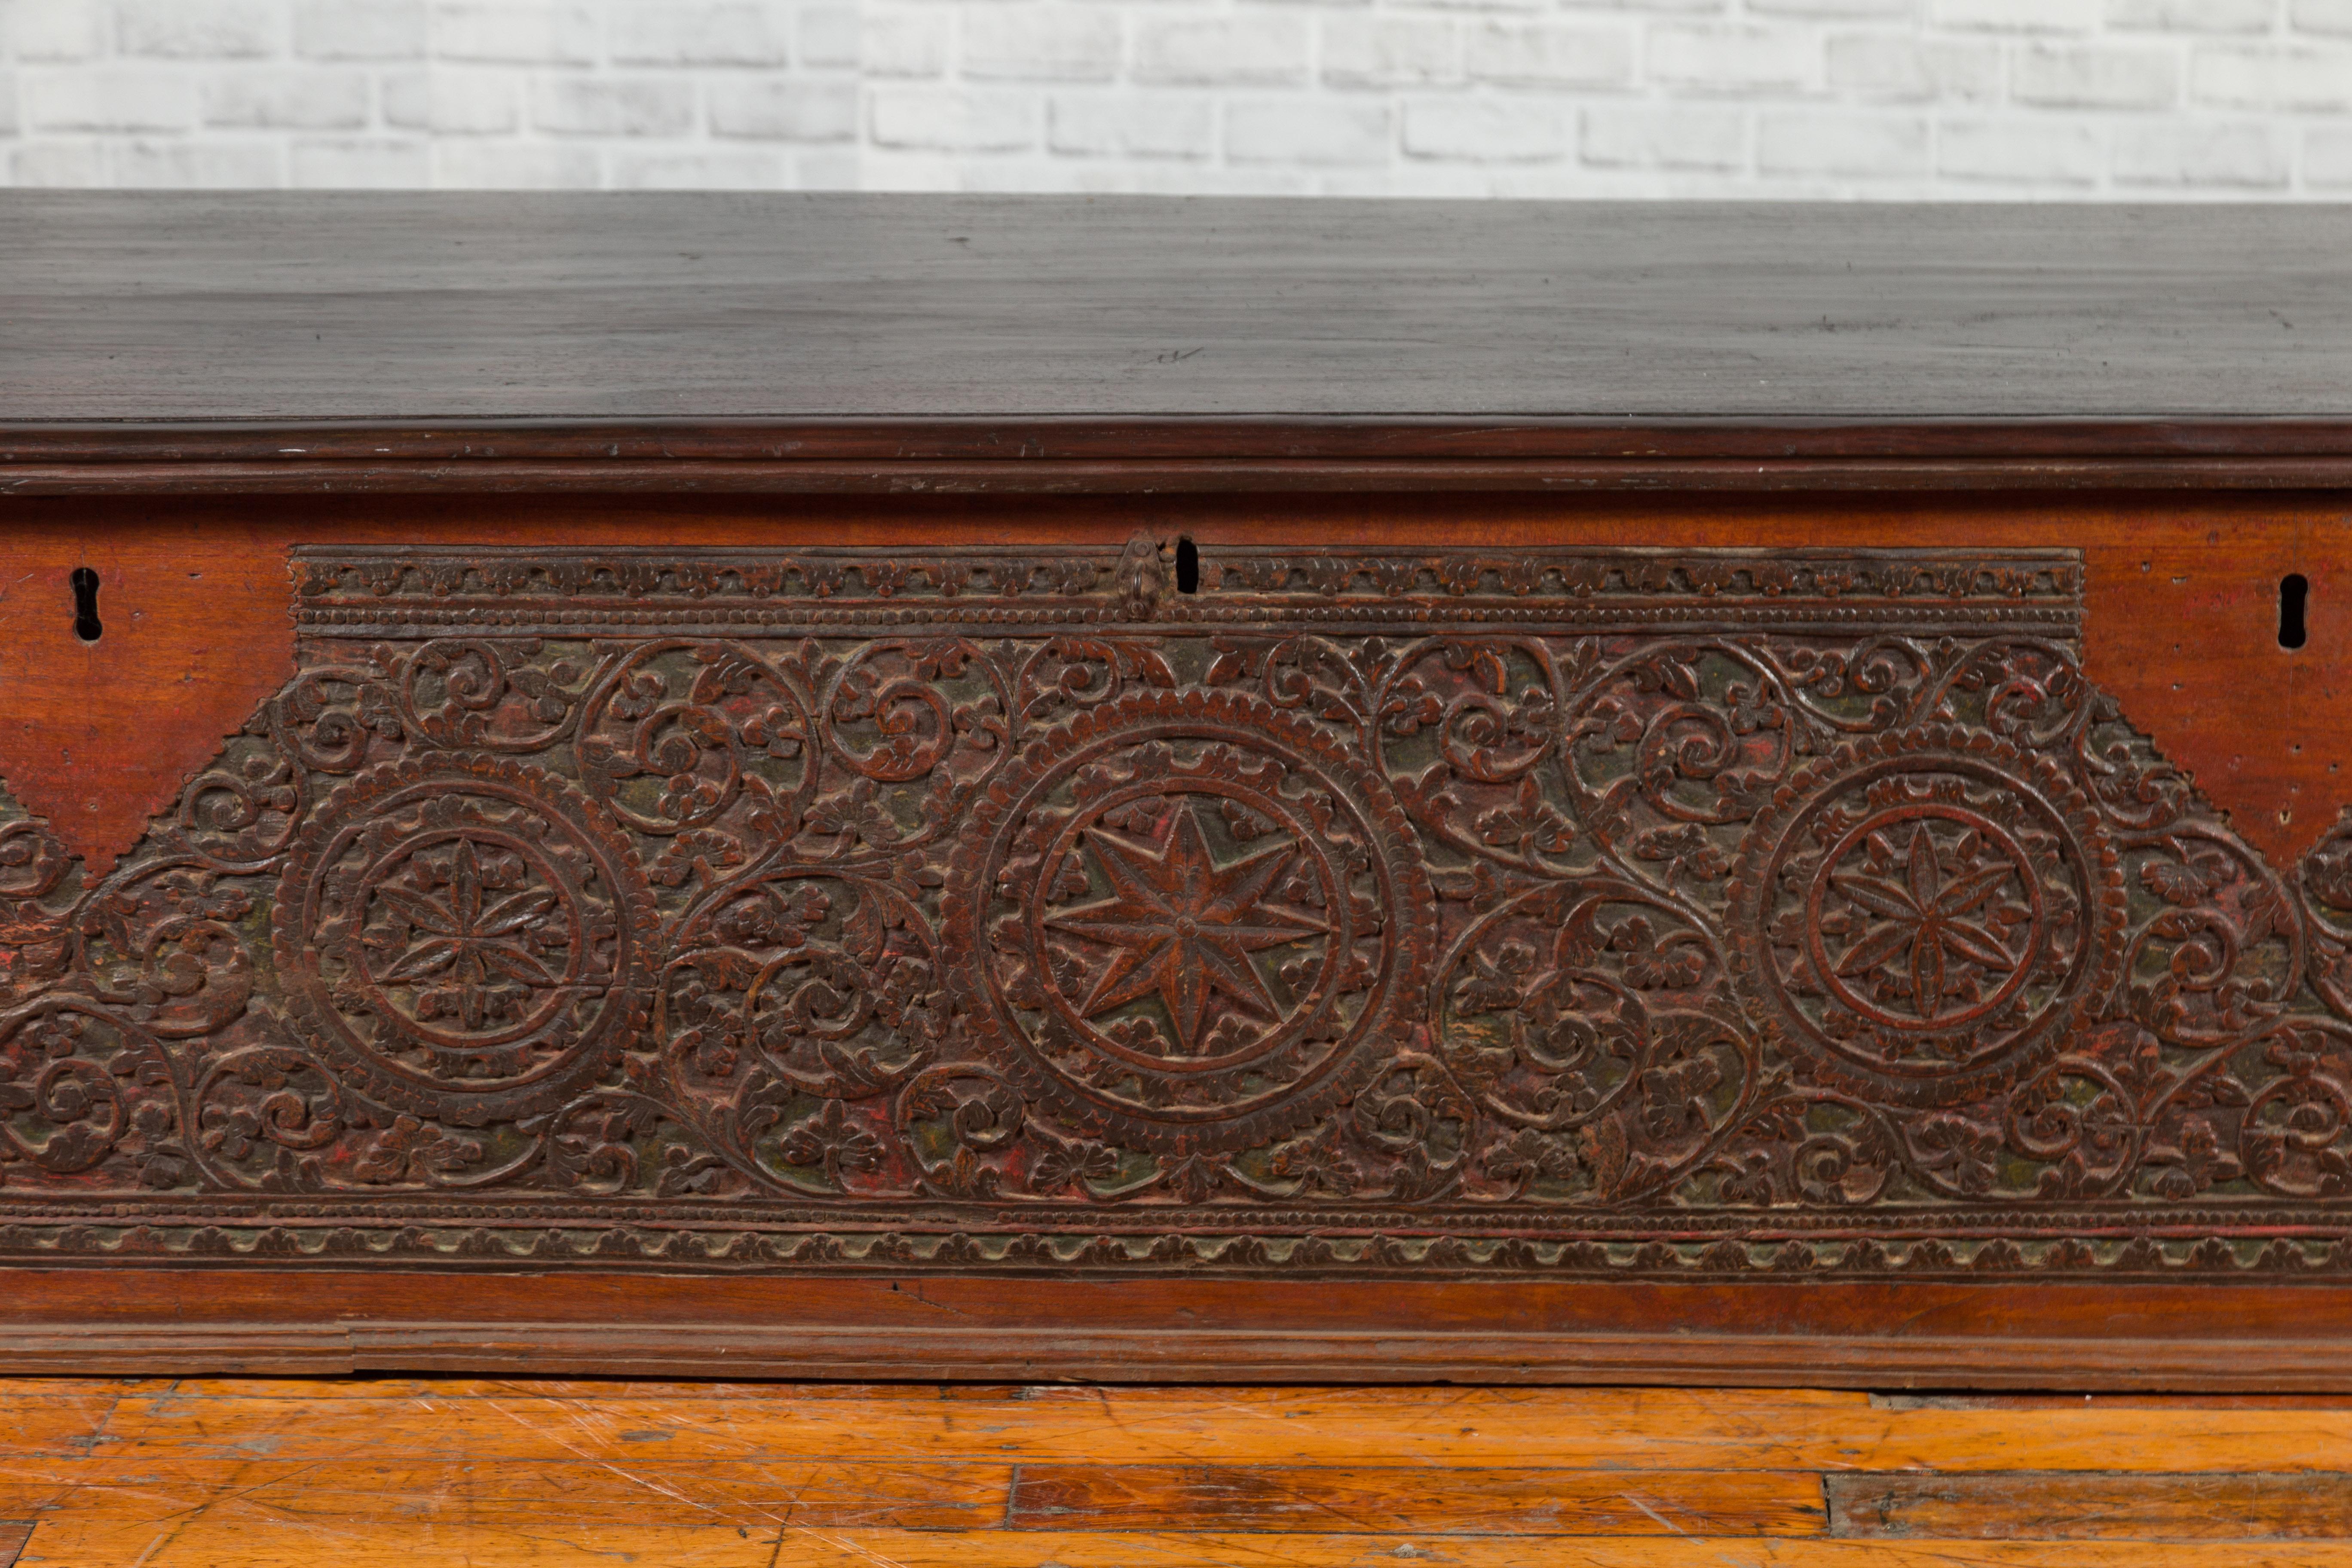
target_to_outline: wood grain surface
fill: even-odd
[[[1801,1390],[1243,1389],[386,1380],[0,1382],[0,1562],[56,1568],[255,1568],[281,1564],[856,1564],[866,1568],[1090,1568],[1611,1565],[1614,1568],[2342,1568],[2352,1561],[2352,1403],[2304,1398],[1903,1398]]]
[[[504,1375],[987,1380],[1080,1378],[1113,1383],[1752,1384],[1782,1386],[2158,1389],[2342,1392],[2352,1351],[2352,1291],[2323,1285],[2221,1286],[2196,1277],[2167,1283],[1730,1282],[1133,1280],[983,1279],[765,1279],[585,1273],[494,1274],[295,1272],[249,1267],[216,1271],[92,1268],[0,1270],[0,1342],[15,1373],[311,1373],[423,1370]],[[2178,1468],[2154,1457],[2121,1468]]]
[[[2010,1472],[1975,1476],[1839,1474],[1825,1478],[1830,1503],[1841,1535],[1876,1539],[1946,1538],[2106,1540],[2179,1539],[2323,1539],[2352,1536],[2352,1476],[2334,1472],[2143,1474]]]
[[[1616,421],[2341,417],[2352,342],[2352,209],[1318,202],[1086,197],[25,193],[0,213],[0,310],[10,322],[0,421],[436,421],[1415,416],[1480,419],[1562,416]]]
[[[1124,539],[1139,529],[1194,539],[1211,562],[1222,545],[1281,541],[1509,548],[1607,542],[1666,548],[2074,546],[2085,552],[2085,669],[2277,866],[2288,866],[2352,800],[2342,763],[2352,736],[2352,687],[2339,654],[2352,616],[2347,512],[2340,494],[2153,496],[2094,495],[1756,498],[1500,497],[1156,497],[1103,500],[653,498],[370,498],[139,500],[19,497],[1,504],[10,570],[0,574],[0,779],[95,867],[108,866],[290,672],[293,636],[286,552],[298,542],[615,545],[637,543],[787,550],[810,543],[915,546],[937,541],[1030,546]],[[68,574],[81,564],[99,572],[106,637],[95,646],[75,638]],[[2279,582],[2290,572],[2309,581],[2308,644],[2292,651],[2277,644]],[[2262,693],[2263,722],[2246,721],[2252,692]],[[39,669],[37,682],[7,679],[13,668]]]

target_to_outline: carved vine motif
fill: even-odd
[[[1955,559],[1906,554],[1223,552],[1183,595],[1153,540],[1115,552],[792,555],[310,551],[298,555],[299,670],[110,873],[93,879],[40,824],[0,803],[0,1252],[871,1267],[2103,1269],[2352,1268],[2352,813],[2285,879],[2262,862],[2081,674],[2078,563],[2063,552]]]

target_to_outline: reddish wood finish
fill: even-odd
[[[405,1370],[501,1374],[1285,1383],[1637,1384],[1775,1386],[2342,1390],[2352,1289],[2325,1286],[1947,1284],[1748,1281],[1706,1284],[1528,1281],[1146,1281],[904,1279],[772,1280],[614,1275],[352,1274],[231,1270],[12,1269],[0,1322],[14,1367],[25,1373],[306,1374]],[[2028,1463],[2012,1444],[2001,1464]]]
[[[1221,207],[1197,232],[1173,207],[984,204],[640,204],[635,222],[586,224],[587,208],[397,200],[308,207],[270,198],[41,202],[0,220],[0,283],[19,304],[36,403],[0,391],[0,773],[93,879],[132,856],[163,892],[65,910],[52,883],[0,943],[11,1257],[93,1260],[6,1271],[0,1338],[13,1367],[284,1370],[410,1367],[802,1376],[1863,1382],[2303,1390],[2345,1386],[2352,1347],[2339,980],[2244,955],[2275,947],[2288,907],[2315,930],[2322,894],[2296,868],[2352,799],[2352,415],[2341,406],[2347,319],[2341,214],[2263,216],[2257,247],[2133,214],[2059,215],[2024,248],[1953,216],[1633,212],[1569,235],[1553,211],[1328,210],[1307,237],[1275,221],[1278,209]],[[796,637],[817,725],[865,720],[855,685],[830,685],[866,653],[817,647],[837,626],[957,626],[971,604],[934,568],[912,622],[887,580],[951,546],[1041,562],[1051,574],[1084,554],[1095,585],[1062,589],[1088,631],[1126,626],[1146,691],[1120,721],[1174,721],[1190,700],[1188,743],[1296,742],[1300,794],[1344,798],[1352,764],[1310,731],[1208,688],[1207,653],[1180,679],[1159,651],[1202,625],[1171,614],[1153,619],[1180,539],[1197,546],[1209,579],[1247,557],[1265,598],[1231,623],[1305,628],[1339,613],[1293,584],[1288,564],[1386,549],[1421,552],[1407,585],[1357,589],[1346,613],[1470,640],[1480,627],[1540,619],[1509,571],[1544,552],[1749,552],[1738,616],[1654,606],[1547,634],[1546,660],[1596,626],[1696,626],[1782,640],[1763,651],[1801,673],[1860,650],[1773,620],[1784,586],[1753,570],[1803,551],[2001,561],[2021,619],[1990,591],[1933,585],[1947,620],[1901,625],[1904,605],[1871,613],[1931,652],[1936,624],[1963,626],[1948,675],[1966,687],[1976,638],[1995,651],[1986,669],[2032,689],[2021,701],[2068,707],[2095,686],[2155,752],[2194,779],[2172,843],[2137,846],[2128,885],[2083,793],[1998,735],[1991,703],[1929,704],[1897,740],[1903,756],[1951,762],[1949,792],[2009,758],[1993,789],[2042,801],[2028,837],[2083,876],[2010,913],[2044,931],[2082,912],[2111,944],[2083,959],[2083,983],[2114,1002],[2027,1065],[2071,1054],[2030,1094],[2009,1060],[1953,1070],[1950,1082],[1895,1082],[1859,1046],[1815,1040],[1788,1109],[1696,1189],[1591,1207],[1606,1247],[1550,1229],[1539,1205],[1522,1232],[1478,1231],[1475,1250],[1413,1205],[1436,1191],[1333,1155],[1330,1186],[1367,1205],[1332,1237],[1255,1232],[1224,1247],[1226,1216],[1300,1205],[1294,1233],[1323,1225],[1299,1148],[1279,1170],[1178,1166],[1214,1139],[1162,1131],[1150,1106],[1103,1109],[1120,1087],[1032,1081],[1031,1130],[1070,1121],[1046,1153],[931,1163],[911,1133],[851,1250],[819,1230],[849,1191],[693,1185],[718,1168],[615,1109],[695,1075],[751,1144],[772,1123],[831,1178],[884,1157],[856,1143],[837,1113],[910,1089],[894,1065],[831,1061],[793,1081],[821,1086],[835,1121],[792,1099],[732,1102],[737,1046],[678,1034],[638,1050],[654,989],[611,934],[651,929],[652,884],[709,892],[712,866],[633,844],[586,773],[520,733],[521,699],[467,731],[469,676],[443,691],[434,721],[498,754],[289,763],[356,726],[396,746],[427,639],[504,637],[517,624],[515,665],[559,718],[612,701],[540,644],[587,626],[583,658],[614,663],[661,652],[650,626],[722,641],[736,624],[703,618],[697,589],[642,607],[612,597],[564,622],[562,594],[517,610],[505,585],[462,584],[468,553],[526,548],[546,562],[649,548],[781,556],[847,546],[889,552],[860,579],[870,603],[827,622],[821,587],[803,571]],[[1415,1036],[1393,997],[1365,1025],[1401,1068],[1465,1074],[1521,1143],[1447,1148],[1430,1105],[1360,1118],[1393,1146],[1379,1158],[1478,1160],[1500,1190],[1599,1175],[1587,1197],[1634,1169],[1626,1142],[1722,1111],[1687,1055],[1641,1058],[1638,1096],[1573,1078],[1574,1023],[1628,985],[1561,981],[1570,1028],[1523,1059],[1550,1063],[1511,1101],[1495,1052],[1506,1008],[1483,1004],[1486,1045]],[[1802,771],[1713,826],[1767,823],[1785,837],[1717,848],[1746,985],[1662,1006],[1721,1055],[1739,1027],[1808,1027],[1766,993],[1818,792],[1824,843],[1848,810],[1910,810],[1871,772],[1881,757],[1825,733]],[[1536,962],[1478,923],[1517,892],[1484,894],[1458,868],[1443,895],[1407,862],[1391,781],[1376,777],[1357,843],[1401,878],[1361,929],[1400,933],[1381,974],[1444,1007],[1434,904],[1455,907],[1444,959],[1468,975],[1475,937],[1496,986]],[[937,897],[954,972],[924,988],[1011,996],[1057,961],[1090,984],[1094,1002],[1118,988],[1039,936],[1001,971],[1013,920],[987,899],[1018,871],[1000,844],[888,869],[861,861],[849,875],[916,889],[903,908]],[[1066,1195],[1126,1170],[1108,1147],[1129,1133],[1189,1219],[1047,1257],[984,1204]],[[1872,848],[1857,910],[1966,924],[1984,900],[1979,842]],[[1887,1155],[1854,1095],[1902,1108],[1916,1186],[1847,1211],[1788,1192],[1801,1147],[1837,1183]],[[1945,993],[1940,958],[1894,975],[1885,935],[1845,928],[1856,985],[1933,1025]],[[1095,825],[1131,870],[1216,870],[1143,795],[1128,826]],[[1673,726],[1772,722],[1748,710],[1753,692],[1687,692],[1695,715],[1659,724],[1660,753],[1693,778],[1714,777],[1706,745]],[[497,961],[527,989],[614,1004],[490,1041],[525,1009],[475,951],[528,928],[541,942]],[[540,870],[444,865],[434,811],[520,848],[545,828],[554,847]],[[838,769],[820,802],[836,862],[858,812],[1009,809],[1002,798],[904,798],[877,809]],[[429,841],[384,921],[343,906],[390,875],[357,846]],[[188,837],[183,790],[226,755],[207,830],[256,828],[242,858]],[[1042,1063],[1061,1048],[967,1005],[955,1042]],[[1547,799],[1530,793],[1467,808],[1492,845],[1521,832],[1520,870]],[[476,1039],[398,1046],[366,1021],[408,1005],[426,1025],[456,1009]],[[1758,1046],[1738,1077],[1739,1116],[1788,1089],[1792,1050]],[[1453,710],[1548,734],[1544,707],[1502,681]],[[370,996],[350,954],[374,945],[428,982],[400,1003]],[[679,721],[725,747],[757,730],[772,761],[804,742],[763,715]],[[1332,1120],[1365,1084],[1268,1114],[1269,1140]],[[78,567],[97,573],[104,635],[75,637],[68,584]],[[994,586],[971,626],[1027,625],[1027,584]],[[1464,246],[1484,247],[1493,278],[1485,292],[1437,288]],[[2281,583],[2309,584],[2308,642],[2279,642]],[[935,650],[898,649],[907,690],[961,679]],[[1013,1136],[997,1101],[959,1103],[954,1135]],[[163,1079],[200,1100],[196,1081],[236,1089],[206,1115],[163,1115]],[[271,236],[270,265],[305,268],[299,289],[253,277],[241,246]],[[320,567],[299,641],[289,608],[290,558]],[[950,304],[928,328],[904,309],[910,286],[943,282]],[[1864,307],[1891,321],[1868,341],[1814,329]],[[1450,788],[1498,787],[1479,761],[1430,765]],[[12,823],[6,870],[37,881],[30,828]],[[1003,776],[1055,790],[1049,743]],[[806,824],[769,815],[749,837],[781,853]],[[1632,925],[1555,967],[1645,947]],[[367,580],[385,562],[448,578],[430,588]],[[548,1147],[576,1162],[566,1183],[526,1177]],[[741,1237],[720,1237],[709,1203],[742,1196]],[[1198,330],[1214,352],[1171,360],[1158,341]],[[300,1052],[342,1040],[349,1085]],[[949,1210],[994,1247],[989,1266],[1039,1272],[968,1278],[981,1246]],[[588,1060],[543,1091],[530,1074],[568,1052]],[[341,685],[332,701],[289,687],[297,666]],[[1846,608],[1815,585],[1808,626],[1831,626]],[[547,978],[538,966],[585,952],[607,965]],[[1230,647],[1276,696],[1273,656]],[[149,1126],[100,1113],[142,1091]],[[888,952],[908,918],[842,951]],[[1801,913],[1825,973],[1819,892]],[[1097,931],[1137,924],[1137,906],[1089,916]],[[1174,1026],[1183,1053],[1210,1016],[1198,1006]],[[350,837],[285,802],[340,809]],[[1653,966],[1652,999],[1696,984]],[[334,1207],[396,1199],[386,1223]],[[520,1086],[498,1102],[472,1097],[501,1073]],[[636,1230],[590,1201],[625,1195]],[[478,1187],[445,1179],[510,1157]],[[1160,986],[1171,1017],[1184,980],[1171,969]],[[1857,271],[1819,265],[1823,235]],[[1396,343],[1448,343],[1447,353],[1399,355]],[[1351,265],[1333,270],[1329,247],[1345,239]]]
[[[2352,521],[2341,498],[2325,493],[2159,499],[2106,492],[1985,498],[1933,495],[1749,500],[1448,497],[1339,500],[1244,493],[1239,496],[1028,501],[797,500],[786,505],[704,498],[339,500],[20,500],[11,506],[11,546],[32,568],[0,593],[0,635],[44,672],[41,683],[0,682],[0,726],[24,737],[24,757],[7,757],[7,784],[96,864],[109,863],[291,668],[284,553],[296,542],[623,544],[656,537],[682,547],[957,542],[1021,544],[1124,540],[1137,527],[1192,537],[1212,553],[1220,542],[1345,538],[1360,544],[1565,545],[1604,541],[1672,546],[2077,546],[2088,563],[2087,670],[2277,865],[2290,864],[2352,798],[2339,769],[2352,744],[2352,680],[2333,650],[2352,634]],[[100,569],[110,639],[95,649],[75,640],[65,574],[87,559]],[[2310,580],[2309,645],[2293,652],[2277,646],[2277,584],[2291,571]],[[2263,692],[2265,724],[2243,722],[2245,693]]]
[[[746,503],[680,499],[438,502],[17,501],[21,546],[43,566],[0,607],[72,686],[11,716],[27,736],[70,724],[55,769],[16,765],[26,800],[96,803],[68,832],[95,858],[117,851],[286,670],[285,552],[299,542],[665,543],[787,549],[812,539],[859,543],[1102,542],[1138,525],[1194,538],[1213,561],[1221,543],[1276,537],[1496,546],[1629,539],[1660,547],[2076,544],[2088,563],[2088,668],[2271,856],[2284,865],[2332,812],[2352,708],[2333,648],[2346,629],[2340,510],[2327,495],[2146,500],[2110,492],[2081,497],[1844,499],[1652,505],[1630,500],[1180,499],[1031,504],[798,501],[786,517]],[[932,1303],[971,1289],[1001,1311],[1032,1289],[933,1279],[910,1287],[803,1281],[794,1299],[834,1302],[826,1321],[769,1327],[733,1281],[568,1279],[534,1284],[524,1304],[488,1310],[513,1284],[479,1276],[374,1280],[310,1274],[295,1289],[254,1273],[218,1277],[101,1271],[23,1277],[9,1347],[24,1366],[281,1370],[385,1366],[685,1373],[730,1366],[765,1375],[1537,1378],[1874,1383],[2326,1387],[2338,1384],[2334,1294],[2169,1287],[1949,1288],[1540,1286],[1056,1286],[1052,1322],[975,1324],[968,1303],[943,1327]],[[82,558],[101,561],[109,635],[95,655],[73,641],[61,576]],[[2276,581],[2290,569],[2312,578],[2312,645],[2299,655],[2276,645]],[[2276,726],[2249,727],[2245,694],[2257,689]],[[159,682],[185,689],[163,713],[144,700]]]
[[[1710,421],[1685,425],[1572,420],[1171,420],[909,421],[772,425],[660,420],[616,426],[505,422],[473,426],[219,424],[173,428],[0,424],[0,495],[680,494],[1008,496],[1470,492],[1562,495],[1669,489],[1693,494],[2129,489],[2253,491],[2340,486],[2352,481],[2352,426],[2334,420],[2111,421]]]
[[[269,549],[267,533],[222,515],[182,526],[95,525],[92,519],[12,517],[0,585],[0,774],[26,808],[48,819],[95,873],[103,874],[265,697],[292,672],[283,549]],[[71,575],[79,567],[98,573],[101,638],[89,644],[76,636]]]

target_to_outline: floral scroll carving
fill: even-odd
[[[1212,552],[1183,593],[1158,541],[1113,550],[775,553],[306,549],[295,557],[299,669],[115,869],[95,879],[36,820],[0,804],[0,1258],[176,1257],[524,1267],[1558,1271],[2352,1272],[2352,814],[2287,875],[2265,864],[2081,672],[2081,566],[2070,552]]]

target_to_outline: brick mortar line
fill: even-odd
[[[14,0],[12,42],[0,60],[0,184],[978,186],[1486,195],[2352,195],[2352,0],[1639,0],[1623,11],[1567,0],[1469,0],[1464,5],[1278,5],[1243,0]]]

